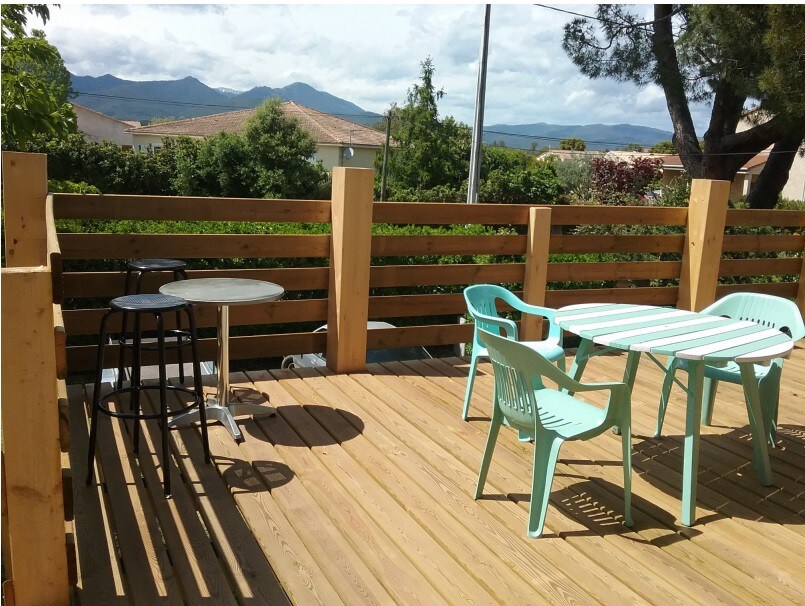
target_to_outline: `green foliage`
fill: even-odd
[[[672,141],[665,140],[667,141],[662,141],[650,147],[649,150],[652,153],[672,154],[676,154],[676,149]]]
[[[569,158],[556,160],[554,164],[559,184],[570,203],[582,203],[590,197],[592,177],[593,172],[592,163],[594,156],[586,155],[580,155]]]
[[[643,151],[644,147],[643,145],[636,143],[629,143],[622,148],[622,151],[641,152]]]
[[[576,138],[568,138],[560,141],[560,150],[581,151],[586,151],[586,143],[582,139]]]
[[[507,169],[499,168],[491,170],[479,187],[479,201],[489,203],[507,203],[550,204],[556,202],[562,192],[555,166],[552,162],[534,162],[524,166],[515,166]]]
[[[88,194],[101,194],[100,190],[96,187],[84,182],[62,181],[54,179],[48,179],[48,191],[54,193],[65,193]]]
[[[0,55],[2,78],[2,145],[4,149],[18,149],[39,133],[60,137],[76,131],[76,117],[68,98],[71,93],[69,74],[57,49],[47,42],[43,32],[34,29],[29,35],[26,31],[28,15],[35,15],[45,23],[50,17],[48,6],[42,5],[3,4],[2,9],[2,50]]]

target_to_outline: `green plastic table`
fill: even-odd
[[[705,364],[722,364],[733,361],[738,364],[741,370],[754,449],[754,461],[763,486],[771,484],[772,478],[758,391],[753,365],[789,355],[793,348],[793,341],[781,331],[751,322],[662,307],[643,305],[590,303],[567,306],[557,310],[555,321],[565,331],[579,335],[582,340],[569,374],[578,381],[589,358],[615,349],[629,352],[623,381],[633,387],[641,354],[645,353],[664,370],[664,365],[653,356],[658,354],[675,356],[689,361],[688,387],[680,384],[687,394],[686,426],[685,430],[681,522],[687,526],[693,525],[695,518],[700,424]],[[594,344],[605,346],[603,350],[596,350]]]

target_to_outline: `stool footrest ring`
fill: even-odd
[[[161,413],[126,413],[113,411],[103,406],[103,403],[112,398],[125,393],[131,394],[135,392],[146,390],[160,390],[160,385],[140,385],[139,387],[135,386],[131,386],[115,389],[101,396],[98,400],[98,410],[103,413],[116,418],[145,420],[161,418]],[[194,397],[194,401],[188,405],[178,410],[172,410],[167,413],[169,417],[180,415],[196,407],[203,405],[203,394],[198,394],[193,390],[183,387],[171,385],[166,386],[167,391],[176,391],[186,393]]]

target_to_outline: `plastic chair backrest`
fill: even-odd
[[[805,337],[805,324],[797,305],[788,299],[771,295],[747,292],[729,294],[704,309],[702,313],[727,317],[732,319],[752,321],[764,326],[776,329],[786,334],[796,341]]]
[[[534,390],[544,389],[541,370],[549,366],[548,372],[556,372],[556,368],[544,356],[523,344],[482,330],[480,334],[483,344],[487,348],[494,372],[495,380],[494,385],[496,400],[505,417],[516,424],[529,427],[542,428],[542,423],[536,403]]]
[[[480,339],[479,330],[484,330],[495,335],[501,335],[500,325],[492,323],[478,316],[487,316],[498,317],[496,302],[499,299],[509,303],[511,298],[517,298],[511,292],[497,285],[482,284],[470,286],[464,290],[464,297],[467,304],[468,312],[475,322],[474,339],[474,346],[484,347]],[[506,334],[510,339],[518,340],[516,325],[512,324],[515,334]]]

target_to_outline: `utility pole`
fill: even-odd
[[[390,108],[386,117],[386,132],[385,139],[384,154],[382,166],[381,181],[380,201],[385,201],[386,191],[387,170],[390,144],[391,120],[393,115]]]
[[[470,162],[470,171],[468,185],[467,203],[477,203],[481,159],[486,81],[491,5],[487,4],[485,8],[485,17],[480,54],[475,114]]]

